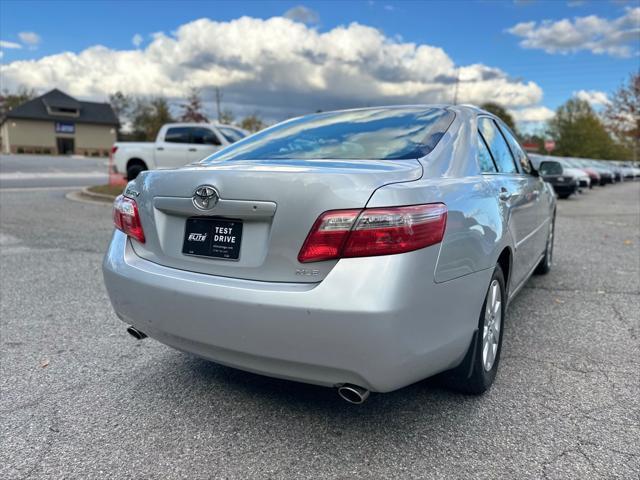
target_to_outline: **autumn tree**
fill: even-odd
[[[629,152],[629,156],[635,160],[640,159],[640,73],[635,73],[630,75],[628,82],[620,86],[611,96],[611,102],[606,108],[603,114],[605,125],[617,141],[621,143]]]
[[[556,143],[553,155],[564,156],[570,156],[599,159],[614,159],[618,154],[616,146],[603,124],[588,102],[573,97],[557,109],[554,117],[549,122],[549,132]]]
[[[33,99],[37,96],[37,92],[33,89],[30,89],[24,86],[20,86],[15,92],[5,89],[0,94],[0,118],[4,116],[14,108],[28,101]]]
[[[163,125],[174,121],[171,114],[169,103],[165,97],[156,97],[150,100],[142,98],[136,100],[132,115],[133,139],[139,140],[154,141],[158,132]]]
[[[262,120],[257,114],[253,114],[246,117],[242,120],[240,124],[241,128],[242,128],[251,132],[256,132],[266,127],[266,124]]]
[[[182,111],[180,118],[181,121],[186,122],[205,123],[209,121],[203,111],[203,104],[199,90],[195,88],[192,88],[187,98],[187,102],[181,105]]]
[[[219,123],[224,124],[230,125],[234,123],[235,117],[233,113],[229,108],[222,110],[219,117]]]

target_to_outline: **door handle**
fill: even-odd
[[[158,152],[159,151],[163,151],[165,149],[162,147],[157,147]]]
[[[503,187],[500,192],[499,195],[499,199],[502,201],[507,201],[511,198],[512,194],[505,188]]]
[[[188,151],[191,152],[195,152],[198,150],[195,148],[189,148]]]

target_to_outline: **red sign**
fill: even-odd
[[[555,141],[551,140],[545,140],[545,145],[544,143],[545,149],[548,153],[549,153],[555,149]]]

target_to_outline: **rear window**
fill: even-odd
[[[563,171],[562,165],[558,162],[552,161],[543,161],[540,165],[540,173],[543,175],[562,175]]]
[[[203,162],[227,160],[310,159],[392,160],[420,158],[429,153],[444,134],[454,119],[453,113],[442,108],[402,108],[368,109],[314,114],[281,123],[238,142],[207,158]]]
[[[172,127],[167,130],[165,137],[165,142],[174,143],[189,143],[190,139],[190,129],[187,127]]]

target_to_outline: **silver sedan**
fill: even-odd
[[[483,393],[494,382],[500,358],[506,307],[533,272],[547,273],[552,263],[555,209],[554,192],[540,178],[511,131],[493,115],[470,106],[400,106],[319,113],[286,121],[231,145],[200,162],[179,169],[143,172],[114,203],[115,230],[103,264],[105,283],[115,311],[136,338],[148,336],[173,347],[232,367],[276,377],[334,387],[345,400],[361,404],[371,392],[389,392],[439,373],[454,389],[473,394]]]

